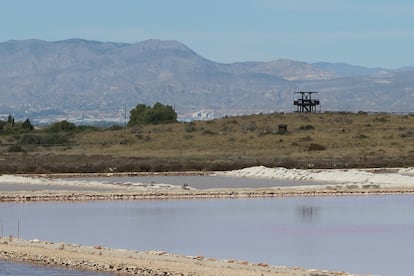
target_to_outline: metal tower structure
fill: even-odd
[[[310,113],[315,113],[317,110],[317,106],[321,107],[320,106],[320,100],[318,99],[312,99],[312,94],[318,93],[319,92],[309,91],[301,91],[299,92],[295,92],[295,94],[299,94],[302,96],[299,98],[295,99],[293,103],[297,108],[297,112]]]

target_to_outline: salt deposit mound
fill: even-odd
[[[374,185],[399,186],[414,186],[414,168],[382,169],[310,169],[306,170],[300,169],[288,169],[280,167],[274,168],[270,168],[262,166],[258,166],[254,167],[246,168],[243,169],[217,173],[226,176],[246,177],[285,180],[297,180],[321,182],[334,182],[340,184],[351,184]]]

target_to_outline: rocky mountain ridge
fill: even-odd
[[[225,115],[294,110],[292,103],[295,91],[306,90],[318,91],[323,110],[395,112],[413,112],[414,106],[412,102],[414,93],[414,68],[404,68],[397,70],[364,67],[337,63],[310,63],[281,59],[265,62],[241,62],[226,64],[216,62],[206,59],[180,42],[174,41],[149,40],[133,44],[91,41],[79,39],[50,42],[32,39],[33,40],[11,41],[0,43],[0,114],[15,114],[22,117],[29,116],[35,120],[42,120],[46,118],[72,118],[76,115],[76,120],[103,120],[123,118],[127,111],[139,103],[152,104],[158,101],[175,106],[178,113],[183,116],[189,116],[196,111],[207,110],[219,116]]]

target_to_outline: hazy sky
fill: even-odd
[[[35,38],[50,41],[78,38],[103,41],[124,42],[137,42],[148,39],[177,40],[185,44],[201,55],[209,59],[220,62],[251,61],[267,61],[282,58],[311,62],[323,61],[334,62],[343,62],[372,67],[383,67],[394,68],[406,66],[414,66],[414,1],[392,0],[213,0],[44,0],[0,0],[0,41]]]

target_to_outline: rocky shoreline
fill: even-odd
[[[57,191],[51,190],[47,191],[3,192],[0,195],[0,203],[11,202],[31,202],[54,201],[80,201],[103,200],[136,200],[159,199],[197,199],[220,198],[248,198],[271,197],[285,197],[308,196],[336,196],[359,195],[381,195],[414,194],[414,188],[395,188],[367,187],[362,188],[356,187],[342,188],[344,187],[328,187],[323,188],[313,187],[286,187],[274,188],[252,189],[220,189],[198,190],[175,190],[147,191],[140,191],[128,190],[115,192],[101,191]]]
[[[208,259],[202,256],[181,256],[160,251],[154,251],[140,252],[128,250],[106,248],[101,246],[84,246],[73,244],[47,242],[36,240],[25,240],[10,237],[6,238],[0,238],[0,258],[4,260],[24,262],[50,266],[61,266],[73,269],[115,273],[114,274],[120,275],[175,276],[182,275],[231,275],[282,275],[293,276],[297,275],[310,276],[314,276],[355,275],[344,272],[332,272],[324,270],[308,269],[297,267],[271,266],[264,263],[253,264],[245,261]]]

